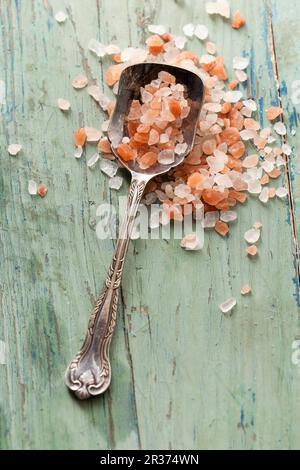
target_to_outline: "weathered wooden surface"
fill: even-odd
[[[247,92],[259,99],[264,108],[282,98],[289,130],[297,129],[299,107],[291,103],[291,86],[299,75],[299,1],[231,1],[231,5],[242,10],[248,21],[247,27],[237,32],[220,18],[209,18],[204,12],[204,1],[180,0],[176,1],[100,0],[73,1],[43,0],[0,0],[0,79],[6,83],[6,101],[1,107],[0,244],[1,248],[0,397],[0,448],[5,449],[112,449],[136,448],[213,449],[300,449],[300,370],[292,361],[292,343],[299,335],[299,267],[297,253],[297,236],[299,232],[299,164],[296,158],[300,135],[287,138],[295,146],[287,177],[291,190],[292,205],[276,200],[267,207],[252,199],[239,212],[239,219],[227,241],[212,233],[208,233],[203,253],[182,253],[177,241],[136,241],[131,245],[125,271],[117,328],[112,347],[113,380],[110,390],[102,398],[82,403],[70,397],[63,383],[63,373],[68,362],[83,340],[89,314],[111,258],[114,243],[97,240],[91,222],[95,215],[95,207],[102,202],[117,199],[109,191],[106,178],[97,171],[87,170],[85,159],[76,162],[72,157],[72,132],[79,124],[98,125],[104,118],[86,94],[71,90],[70,79],[81,70],[99,84],[107,62],[100,63],[87,52],[87,43],[92,36],[106,43],[114,41],[122,46],[143,44],[147,34],[145,26],[149,22],[170,24],[173,32],[179,33],[186,22],[207,23],[212,38],[230,66],[233,56],[243,52],[252,58]],[[251,262],[245,258],[243,234],[258,219],[264,223],[259,259]],[[26,191],[29,178],[47,183],[50,191],[45,199],[32,199]],[[222,316],[217,306],[232,294],[238,297],[238,305],[231,319]],[[70,99],[73,111],[66,117],[56,108],[56,99],[61,96]],[[24,153],[16,158],[9,157],[6,150],[8,142],[22,142]],[[70,19],[61,27],[55,22],[53,14],[65,6]],[[245,282],[251,282],[254,294],[244,299],[238,293]],[[201,43],[195,38],[189,47],[200,53]]]

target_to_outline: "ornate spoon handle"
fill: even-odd
[[[101,394],[109,387],[111,379],[111,369],[109,357],[109,350],[112,337],[115,328],[119,291],[124,263],[133,226],[136,213],[146,185],[149,180],[148,176],[134,174],[132,180],[130,187],[126,214],[123,221],[112,262],[102,290],[96,304],[89,321],[87,333],[82,347],[70,364],[65,375],[65,382],[68,388],[73,391],[79,399],[84,399]]]

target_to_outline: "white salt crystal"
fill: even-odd
[[[138,48],[128,47],[123,50],[121,54],[121,58],[122,62],[132,61],[137,62],[143,62],[147,57],[147,51],[143,49]]]
[[[219,14],[227,19],[231,18],[230,17],[230,6],[228,1],[226,0],[217,0],[217,6],[218,12]]]
[[[247,231],[244,235],[245,240],[250,244],[255,244],[260,238],[261,233],[259,229],[257,229],[251,228],[251,229]]]
[[[188,185],[184,184],[180,184],[175,187],[174,192],[175,195],[180,198],[184,198],[191,193],[191,189]]]
[[[87,166],[91,168],[92,167],[96,164],[100,157],[99,153],[98,152],[94,154],[87,162]]]
[[[215,43],[211,42],[207,42],[206,45],[206,50],[208,54],[213,55],[215,54],[217,49],[216,50],[216,46]]]
[[[283,153],[288,156],[290,156],[292,152],[291,146],[287,144],[283,144],[282,149]]]
[[[269,199],[269,189],[268,187],[264,187],[261,192],[259,198],[259,200],[263,203],[267,203]]]
[[[181,240],[180,246],[181,244],[181,247],[188,251],[195,251],[199,250],[203,248],[203,246],[198,237],[196,233],[192,233],[187,235]]]
[[[175,160],[175,155],[173,150],[162,150],[158,155],[158,162],[163,165],[168,165],[174,162]]]
[[[233,68],[237,70],[245,70],[249,65],[249,58],[243,57],[234,57],[233,60]]]
[[[88,45],[88,49],[92,52],[96,54],[99,58],[104,57],[106,53],[106,46],[101,43],[95,39],[93,38],[89,41]]]
[[[203,107],[203,109],[204,109],[213,113],[219,113],[221,111],[222,107],[223,106],[219,103],[205,103]],[[218,116],[217,117],[218,119]]]
[[[235,74],[239,82],[243,83],[244,82],[248,80],[248,77],[246,73],[242,70],[235,70]]]
[[[219,212],[217,211],[213,211],[211,212],[207,212],[205,215],[203,223],[203,227],[206,228],[214,228],[216,223],[219,219]]]
[[[73,88],[77,89],[81,89],[87,86],[88,82],[88,80],[86,76],[82,75],[78,75],[72,80],[72,84]]]
[[[130,142],[130,138],[126,136],[125,135],[122,139],[122,143],[125,144],[126,144]]]
[[[194,33],[196,37],[203,41],[203,40],[207,39],[209,33],[208,30],[207,26],[201,24],[197,24],[195,28]]]
[[[277,134],[281,136],[285,136],[287,132],[286,126],[280,121],[274,125],[274,129]]]
[[[37,193],[37,187],[38,187],[36,182],[33,180],[29,180],[28,185],[28,191],[30,195],[36,195]]]
[[[183,33],[188,37],[192,37],[194,35],[195,27],[192,23],[190,23],[183,26]]]
[[[283,187],[279,187],[276,191],[276,196],[280,198],[285,198],[288,194],[288,193],[287,189]]]
[[[19,144],[10,144],[8,147],[8,152],[11,156],[15,156],[22,150],[22,146]]]
[[[260,193],[262,189],[261,185],[259,180],[253,180],[251,179],[248,183],[248,192],[251,194],[260,194]]]
[[[118,54],[122,51],[121,50],[119,46],[112,44],[110,44],[105,47],[105,52],[107,55],[111,55]]]
[[[85,127],[86,137],[87,142],[98,142],[100,139],[102,135],[102,134],[101,130],[91,127]]]
[[[228,313],[236,306],[237,302],[235,298],[229,298],[229,299],[222,303],[219,307],[222,312],[222,313],[226,314]]]
[[[176,36],[174,39],[174,41],[176,48],[181,49],[183,49],[187,41],[187,39],[185,37],[181,36]]]
[[[165,143],[169,142],[169,135],[165,133],[162,133],[160,136],[160,143],[164,144]]]
[[[62,98],[58,98],[57,103],[60,110],[64,111],[68,111],[70,108],[71,107],[70,102]]]
[[[150,24],[148,27],[149,32],[153,33],[154,34],[160,35],[160,36],[166,33],[167,31],[165,25],[160,25]]]
[[[67,14],[65,12],[61,11],[60,11],[55,14],[55,20],[59,23],[63,23],[65,22],[67,18]]]
[[[83,150],[82,146],[78,146],[78,148],[77,146],[74,153],[74,157],[78,159],[79,158],[81,158],[83,151]]]
[[[121,187],[123,183],[123,178],[119,176],[113,176],[109,181],[109,187],[110,189],[119,190]]]
[[[188,147],[187,143],[183,143],[181,144],[177,144],[175,147],[175,153],[179,155],[180,155],[184,154]]]
[[[258,163],[259,159],[258,155],[248,155],[242,162],[242,166],[247,169],[255,167]]]
[[[220,215],[220,219],[224,222],[227,223],[235,221],[237,218],[237,213],[234,211],[221,211]]]
[[[257,135],[255,131],[249,130],[242,130],[241,132],[240,130],[240,135],[243,141],[248,141],[255,138],[256,134]]]
[[[102,172],[111,177],[113,177],[116,175],[118,168],[118,164],[115,162],[109,160],[103,159],[100,162],[100,168]]]
[[[215,61],[216,59],[213,55],[207,54],[205,54],[200,57],[200,64],[206,64],[206,65],[211,63]]]
[[[110,120],[105,120],[102,124],[101,129],[103,132],[107,132],[108,131],[109,123],[110,125]]]
[[[244,106],[252,110],[253,111],[257,111],[257,105],[255,101],[250,99],[248,100],[243,101]]]
[[[230,103],[236,103],[242,98],[243,94],[241,91],[229,91],[227,92],[226,92],[224,97],[224,101]]]
[[[206,12],[210,15],[217,14],[219,13],[218,8],[217,2],[207,2],[205,6],[206,10]]]
[[[251,118],[252,114],[253,111],[249,108],[247,107],[243,107],[240,112],[241,112],[241,113],[244,117]]]

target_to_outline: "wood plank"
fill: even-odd
[[[298,285],[294,285],[294,245],[291,228],[286,221],[290,209],[278,200],[267,208],[251,198],[247,206],[239,209],[239,218],[228,240],[222,240],[214,233],[208,233],[203,253],[182,253],[178,240],[136,241],[131,245],[125,271],[117,328],[112,349],[113,383],[105,397],[80,404],[65,391],[62,376],[66,365],[82,341],[89,313],[110,261],[114,243],[97,240],[93,227],[96,206],[105,200],[117,202],[117,195],[110,195],[106,179],[96,171],[87,170],[85,161],[72,161],[72,133],[79,123],[95,125],[104,118],[84,92],[74,93],[69,84],[75,74],[85,70],[91,80],[100,83],[107,61],[101,64],[87,52],[87,42],[92,36],[104,42],[114,41],[123,47],[145,43],[147,22],[168,23],[177,34],[186,22],[207,23],[212,38],[230,65],[233,56],[243,52],[251,57],[249,93],[261,99],[264,107],[277,98],[277,89],[270,63],[268,36],[269,5],[260,1],[232,1],[247,17],[248,27],[237,32],[220,18],[208,18],[204,11],[204,2],[160,0],[122,2],[122,10],[117,0],[86,0],[84,16],[81,1],[64,2],[70,18],[64,25],[57,25],[52,14],[63,6],[58,0],[25,3],[0,0],[0,20],[4,31],[0,39],[0,78],[6,82],[7,95],[1,116],[1,225],[0,238],[3,257],[0,279],[2,298],[0,338],[6,345],[6,366],[0,364],[1,448],[125,448],[286,449],[299,448],[299,371],[291,362],[292,342],[299,333]],[[264,223],[259,259],[251,262],[245,258],[243,234],[258,219]],[[32,177],[44,181],[50,188],[45,200],[31,199],[27,192],[27,180]],[[231,319],[222,316],[217,306],[230,295],[237,295],[238,305]],[[13,139],[24,145],[24,154],[16,159],[7,157],[6,146]],[[60,95],[72,101],[72,114],[64,117],[56,108],[56,100]],[[247,282],[252,284],[253,296],[240,298],[240,287]],[[204,49],[195,37],[189,47],[198,52]]]

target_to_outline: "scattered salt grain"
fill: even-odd
[[[37,195],[37,183],[33,180],[29,180],[28,185],[28,191],[30,195]]]
[[[104,45],[95,39],[93,38],[89,41],[88,45],[88,49],[95,54],[96,54],[96,56],[100,58],[104,57],[106,53],[106,49],[105,45]]]
[[[212,42],[207,42],[206,45],[206,50],[208,54],[213,55],[215,54],[217,49],[216,50],[216,45]]]
[[[199,60],[200,64],[202,64],[207,65],[213,63],[215,61],[215,57],[213,55],[207,54],[205,54],[200,57],[200,62]]]
[[[102,135],[102,134],[101,130],[91,127],[85,127],[86,137],[87,142],[98,142],[100,139]]]
[[[103,159],[100,162],[100,170],[108,176],[113,177],[116,175],[118,168],[118,164],[115,162],[109,160]]]
[[[264,187],[261,192],[259,196],[259,200],[263,203],[267,203],[269,199],[269,189],[268,187]]]
[[[222,312],[222,313],[226,314],[228,313],[236,306],[237,302],[235,298],[229,298],[229,299],[222,303],[219,307]]]
[[[183,49],[187,41],[187,39],[185,37],[181,36],[176,36],[174,39],[175,47],[179,49]]]
[[[245,70],[249,65],[249,58],[243,57],[234,57],[233,60],[233,68],[236,70]]]
[[[214,2],[207,2],[205,6],[206,8],[206,12],[211,15],[216,14],[218,14],[228,19],[230,18],[230,6],[227,0],[218,0]]]
[[[195,27],[192,23],[190,23],[183,26],[183,33],[188,37],[192,37],[194,35]]]
[[[242,162],[242,166],[247,169],[253,168],[257,166],[259,159],[258,155],[248,155]]]
[[[204,228],[214,228],[216,223],[219,219],[219,212],[217,211],[206,212],[203,223],[203,225]]]
[[[83,147],[81,146],[77,146],[74,152],[74,157],[78,159],[81,158],[81,157],[83,153]]]
[[[248,100],[243,101],[244,106],[250,109],[254,112],[257,111],[257,105],[255,101],[250,99]]]
[[[123,178],[119,176],[115,176],[111,178],[110,177],[109,183],[109,187],[110,189],[119,190],[121,187],[123,183]]]
[[[187,235],[181,240],[180,246],[186,250],[189,251],[196,251],[202,249],[203,246],[202,245],[199,238],[196,233],[192,233]]]
[[[235,70],[235,74],[239,82],[243,83],[244,82],[248,80],[248,77],[246,73],[242,70]]]
[[[159,25],[152,24],[148,25],[148,31],[154,34],[160,35],[160,36],[166,33],[167,31],[165,25]]]
[[[70,106],[70,102],[62,98],[58,98],[57,102],[59,109],[65,112],[70,110],[71,104]]]
[[[63,23],[65,22],[67,18],[67,14],[65,12],[61,11],[60,11],[55,14],[55,20],[59,23]]]
[[[243,94],[241,91],[229,91],[227,92],[226,92],[224,97],[224,101],[228,103],[236,103],[242,98]]]
[[[251,287],[247,284],[245,285],[241,288],[241,293],[243,296],[247,295],[251,293]]]
[[[237,218],[237,213],[234,211],[221,211],[220,216],[220,220],[221,220],[226,223],[232,222],[236,220]]]
[[[246,252],[248,256],[255,257],[258,253],[258,249],[256,245],[251,245],[246,248]]]
[[[46,185],[42,184],[39,186],[38,186],[37,190],[37,194],[42,198],[44,198],[46,195],[48,191],[48,189]]]
[[[285,198],[288,194],[288,193],[287,189],[283,187],[279,187],[276,191],[276,196],[279,198]]]
[[[72,86],[76,89],[81,89],[86,87],[88,83],[88,80],[86,76],[82,75],[77,75],[72,81]]]
[[[261,234],[259,229],[255,229],[253,228],[249,230],[244,234],[244,237],[248,244],[255,244],[259,239]]]
[[[96,164],[100,157],[99,153],[98,152],[94,154],[87,162],[87,166],[90,168],[91,168]]]
[[[118,54],[122,51],[121,50],[119,46],[112,44],[110,44],[105,47],[105,52],[107,55],[111,55]]]
[[[11,156],[15,156],[22,150],[22,146],[19,144],[10,144],[8,147],[8,152]]]
[[[251,194],[260,194],[262,188],[261,184],[259,180],[253,180],[251,179],[248,183],[248,192]]]
[[[175,152],[176,154],[181,155],[185,153],[188,147],[187,143],[183,143],[181,144],[177,144],[175,147]]]
[[[101,129],[103,132],[107,132],[108,131],[109,123],[110,125],[110,120],[105,120],[102,124]]]
[[[292,152],[291,146],[287,144],[283,144],[282,149],[283,153],[287,156],[290,156]]]
[[[207,26],[201,24],[197,24],[194,31],[194,35],[199,39],[203,41],[206,39],[207,39],[209,33],[208,30]]]
[[[277,134],[281,136],[285,136],[287,132],[286,126],[280,121],[274,125],[274,130]]]
[[[261,222],[258,221],[254,223],[253,226],[254,229],[259,230],[263,226]]]

